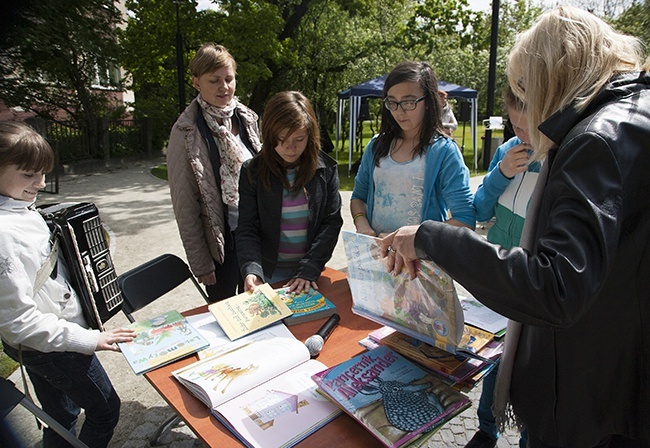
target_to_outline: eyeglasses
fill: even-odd
[[[397,111],[399,106],[404,111],[412,111],[417,107],[417,103],[421,101],[426,98],[426,95],[421,97],[414,100],[405,100],[398,102],[386,99],[383,100],[385,108],[391,111]]]

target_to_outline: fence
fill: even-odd
[[[46,176],[46,187],[44,191],[55,194],[59,192],[59,177],[62,165],[89,160],[98,160],[108,164],[111,158],[139,155],[150,157],[161,149],[163,144],[162,135],[168,135],[171,125],[167,120],[155,121],[149,118],[113,120],[105,118],[97,119],[97,139],[92,139],[86,126],[75,122],[49,122],[39,118],[28,119],[29,124],[45,137],[55,151],[55,166],[52,172]]]

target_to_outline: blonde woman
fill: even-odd
[[[413,274],[416,255],[430,257],[485,304],[516,322],[509,324],[497,382],[495,402],[497,418],[502,424],[513,421],[529,429],[528,447],[650,447],[650,204],[648,168],[650,164],[650,63],[643,63],[640,43],[635,38],[620,34],[593,14],[573,7],[560,7],[543,14],[532,28],[520,36],[510,53],[507,72],[513,91],[525,101],[533,158],[544,163],[529,206],[520,247],[506,250],[468,231],[428,221],[419,227],[403,228],[383,240],[382,245],[391,260],[395,249]]]
[[[236,62],[227,49],[220,45],[210,43],[204,45],[198,50],[189,67],[194,87],[199,93],[174,124],[167,150],[168,175],[172,202],[180,234],[189,264],[198,281],[204,284],[211,302],[229,297],[242,290],[243,282],[239,274],[233,233],[237,226],[239,197],[238,184],[241,165],[259,151],[261,147],[257,122],[258,116],[235,98],[236,82]]]

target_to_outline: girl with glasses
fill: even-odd
[[[399,64],[389,74],[384,85],[383,96],[382,123],[378,134],[367,144],[355,181],[350,207],[357,232],[372,236],[382,236],[404,225],[418,224],[425,220],[443,221],[453,225],[475,228],[475,214],[469,182],[469,171],[455,142],[444,134],[436,75],[428,63],[407,61]]]

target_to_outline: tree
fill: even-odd
[[[650,44],[650,0],[645,0],[642,2],[634,3],[622,12],[613,22],[613,26],[620,31],[640,38],[646,45]],[[646,47],[646,54],[650,52],[650,48]]]
[[[0,97],[9,107],[19,106],[47,119],[60,120],[69,117],[87,128],[91,150],[95,154],[98,144],[97,117],[115,109],[108,90],[95,88],[102,82],[111,86],[113,90],[120,88],[120,81],[116,76],[118,47],[114,32],[121,19],[120,13],[111,0],[41,0],[25,2],[17,13],[15,26],[6,34],[0,53]]]
[[[188,66],[194,54],[203,43],[220,41],[222,34],[219,30],[221,22],[225,16],[223,12],[209,11],[197,11],[197,2],[193,0],[126,0],[125,5],[128,12],[126,27],[118,32],[119,41],[122,48],[120,62],[129,75],[129,79],[135,94],[134,115],[164,120],[167,134],[178,113],[178,89],[176,50],[176,5],[179,9],[179,25],[182,41],[185,93],[194,92],[188,70]]]

